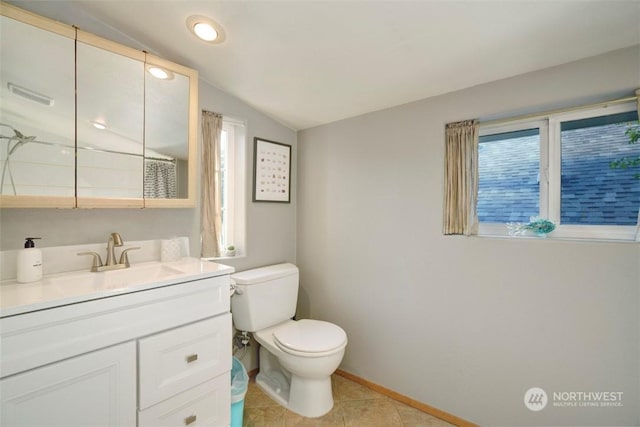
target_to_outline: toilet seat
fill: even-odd
[[[323,321],[308,319],[304,319],[297,321],[289,322],[273,331],[273,340],[280,350],[284,351],[291,354],[302,355],[307,355],[311,357],[318,356],[338,350],[346,346],[347,338],[345,331],[337,325]]]

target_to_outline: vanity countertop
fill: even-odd
[[[86,301],[146,290],[174,284],[234,273],[233,267],[208,261],[203,261],[197,258],[184,258],[178,261],[161,263],[156,261],[133,264],[131,268],[94,273],[87,270],[47,275],[39,281],[30,283],[19,283],[15,280],[0,281],[0,318]]]

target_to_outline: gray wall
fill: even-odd
[[[433,406],[482,425],[639,425],[639,321],[640,249],[639,244],[448,236],[442,236],[444,128],[448,122],[554,108],[632,94],[640,85],[640,51],[637,47],[497,82],[298,132],[298,218],[297,259],[301,272],[300,312],[303,316],[329,320],[342,326],[350,337],[342,369]],[[620,391],[624,393],[622,408],[561,408],[551,406],[553,391]],[[531,412],[523,405],[524,392],[534,386],[547,390],[551,403],[541,412]]]

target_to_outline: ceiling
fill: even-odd
[[[569,62],[640,43],[640,1],[473,1],[191,1],[187,0],[127,1],[79,1],[9,1],[18,6],[137,48],[143,48],[173,61],[198,69],[201,78],[295,130],[303,129],[512,76]],[[219,22],[226,32],[226,40],[217,46],[194,39],[186,28],[185,19],[191,15],[206,15]]]

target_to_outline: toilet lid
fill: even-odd
[[[335,324],[317,320],[303,319],[298,321],[290,322],[274,331],[273,335],[276,343],[285,348],[301,352],[316,353],[330,351],[343,345],[347,338],[344,330]]]

